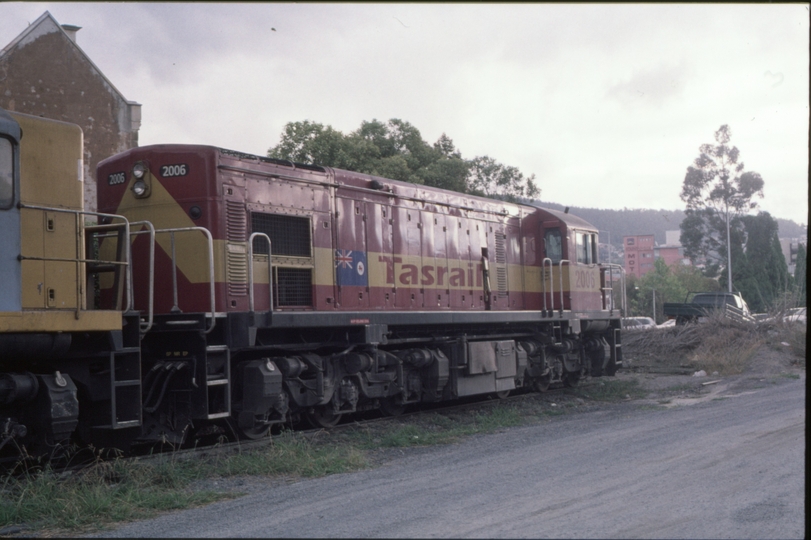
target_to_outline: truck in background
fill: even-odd
[[[746,302],[739,293],[719,292],[689,292],[684,303],[664,303],[663,307],[664,315],[669,319],[675,319],[677,325],[693,322],[697,322],[709,316],[712,311],[721,311],[725,317],[740,321],[755,321]]]

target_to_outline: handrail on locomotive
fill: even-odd
[[[129,237],[131,224],[127,218],[121,215],[27,204],[20,202],[17,207],[24,209],[71,214],[75,216],[77,233],[75,250],[77,255],[73,258],[41,257],[19,255],[19,260],[31,260],[65,262],[71,262],[76,264],[77,276],[82,275],[81,264],[101,264],[125,267],[125,275],[128,282],[125,288],[127,292],[122,311],[127,312],[132,308],[130,255],[128,251],[124,260],[104,260],[89,258],[87,253],[89,246],[85,245],[85,253],[82,257],[82,240],[87,232],[93,232],[102,230],[119,229],[123,227],[125,237]],[[76,319],[78,319],[83,308],[86,310],[86,292],[81,285],[81,280],[77,279]],[[85,215],[99,218],[120,219],[122,223],[99,225],[86,225],[80,218]]]
[[[254,277],[253,262],[254,258],[253,249],[253,240],[258,237],[264,238],[268,246],[268,272],[269,294],[269,304],[268,313],[272,315],[273,309],[272,264],[272,247],[270,238],[266,234],[259,232],[253,232],[248,239],[248,247],[247,254],[249,302],[249,308],[251,312],[255,312],[254,283]]]

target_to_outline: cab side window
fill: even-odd
[[[597,250],[596,235],[588,233],[576,232],[576,259],[578,263],[587,264],[597,264]]]
[[[7,209],[12,206],[14,197],[13,196],[13,155],[11,142],[7,139],[0,137],[0,209]]]
[[[550,259],[554,263],[558,263],[563,258],[562,249],[562,243],[561,234],[559,229],[551,229],[546,231],[544,236],[545,256]]]

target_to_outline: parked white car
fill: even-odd
[[[630,317],[622,319],[622,328],[629,331],[634,330],[646,330],[658,327],[657,326],[654,320],[649,317]]]
[[[793,308],[789,310],[787,314],[783,318],[783,322],[799,322],[805,324],[807,323],[806,307],[800,308]]]

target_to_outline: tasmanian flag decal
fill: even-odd
[[[338,286],[368,286],[367,260],[366,253],[362,251],[340,250],[335,250],[336,281]]]

